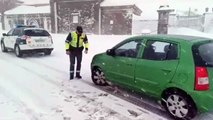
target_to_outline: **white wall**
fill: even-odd
[[[206,13],[203,15],[205,16],[204,19],[205,17],[204,22],[203,28],[204,26],[204,32],[211,33],[213,32],[213,13]]]
[[[145,31],[143,30],[147,31],[147,30],[151,31],[151,34],[156,34],[157,32],[158,20],[133,20],[132,27],[132,34],[142,34],[142,31]]]

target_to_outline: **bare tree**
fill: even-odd
[[[1,18],[2,25],[2,29],[5,30],[5,25],[4,16],[4,12],[13,8],[22,4],[23,2],[19,0],[0,0],[0,12],[2,17]]]

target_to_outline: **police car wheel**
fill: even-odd
[[[1,42],[1,48],[2,52],[7,52],[7,48],[5,47],[4,42]]]
[[[19,46],[17,45],[16,44],[14,50],[17,57],[22,57],[23,55],[21,51]]]
[[[51,50],[47,50],[43,53],[46,55],[50,55],[52,51]]]

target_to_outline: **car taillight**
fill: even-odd
[[[30,36],[24,35],[20,37],[22,38],[20,39],[26,39],[24,40],[30,39]]]
[[[51,36],[48,37],[48,38],[51,42],[53,45],[53,41]]]
[[[196,67],[196,71],[195,86],[195,90],[202,91],[209,90],[209,81],[208,72],[206,68],[207,67]]]

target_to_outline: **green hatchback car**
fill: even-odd
[[[205,112],[213,110],[213,39],[192,36],[176,35],[150,35],[146,36],[139,36],[128,38],[115,46],[104,53],[98,54],[93,57],[91,65],[92,79],[95,84],[103,86],[110,83],[152,96],[157,100],[161,100],[161,103],[170,114],[176,119],[191,119],[195,117],[198,112]]]

